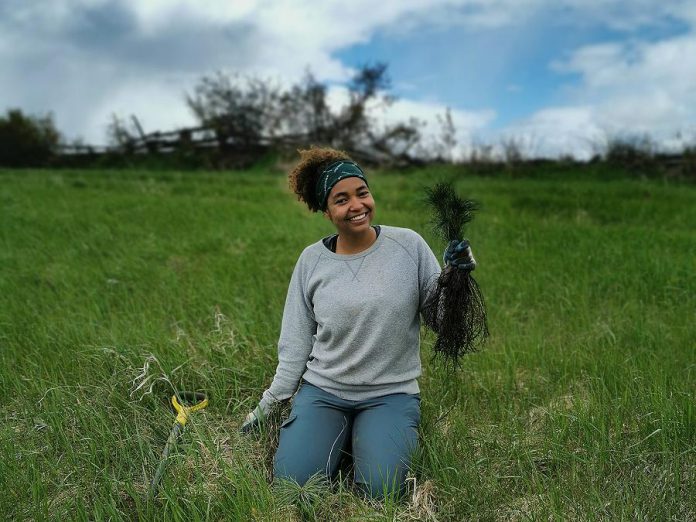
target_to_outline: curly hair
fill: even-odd
[[[298,150],[300,157],[300,161],[292,170],[288,176],[289,185],[292,191],[297,195],[298,199],[306,204],[311,212],[316,212],[322,210],[316,195],[316,184],[320,175],[325,168],[335,161],[344,160],[352,161],[348,154],[343,151],[330,148],[325,148],[312,146],[308,149],[302,150]]]

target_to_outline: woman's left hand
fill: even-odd
[[[476,262],[473,256],[468,239],[460,240],[452,240],[444,251],[443,258],[445,266],[452,266],[459,269],[470,271],[474,270],[476,266]]]

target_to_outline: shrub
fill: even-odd
[[[55,126],[51,115],[40,117],[24,115],[20,109],[9,109],[5,116],[0,116],[0,166],[15,167],[45,166],[56,153],[60,140],[60,135]]]
[[[682,156],[680,174],[684,177],[692,179],[696,179],[696,145],[689,145],[684,148],[682,152]]]
[[[632,134],[620,136],[612,136],[607,139],[605,153],[605,158],[608,164],[637,174],[650,175],[656,174],[657,168],[657,163],[655,159],[656,145],[649,135]]]

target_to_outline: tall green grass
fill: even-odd
[[[485,351],[468,357],[456,375],[430,359],[433,335],[423,331],[421,451],[416,455],[407,501],[369,502],[352,493],[349,477],[331,486],[312,484],[303,489],[269,484],[275,429],[254,436],[239,436],[238,425],[271,380],[276,364],[275,347],[288,280],[301,249],[332,231],[329,221],[307,212],[288,192],[283,175],[269,170],[228,173],[0,171],[0,511],[10,519],[315,520],[465,520],[610,519],[689,520],[696,516],[696,187],[641,180],[584,180],[575,176],[538,179],[456,177],[457,188],[483,205],[468,232],[479,266],[475,274],[488,302],[491,337]],[[371,178],[379,222],[419,230],[439,256],[443,247],[429,230],[422,188],[455,173],[432,169],[405,174],[376,172]],[[212,405],[193,418],[172,458],[155,502],[146,502],[147,489],[174,417],[165,403],[175,388],[207,390]]]

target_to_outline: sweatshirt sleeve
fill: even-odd
[[[308,256],[302,255],[294,268],[288,290],[283,314],[280,337],[278,344],[278,363],[272,384],[263,394],[260,405],[265,409],[277,402],[291,397],[297,389],[300,380],[305,370],[313,345],[313,339],[317,329],[312,306],[307,296],[306,280],[308,275]]]
[[[439,276],[441,272],[441,268],[437,259],[428,245],[423,238],[419,236],[420,241],[417,249],[418,255],[419,288],[420,290],[420,303],[419,308],[426,326],[436,331],[436,315],[432,313],[432,309],[427,309],[426,305],[429,303],[431,295],[435,292]]]

